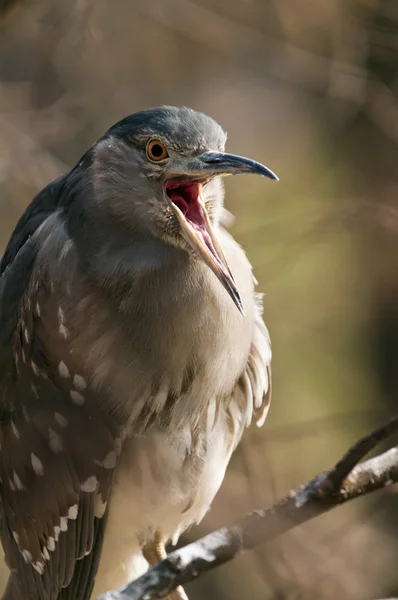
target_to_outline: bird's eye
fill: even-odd
[[[167,149],[161,141],[155,139],[150,141],[149,142],[146,150],[148,159],[154,162],[159,162],[164,160],[169,157]]]

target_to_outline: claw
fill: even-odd
[[[151,567],[155,565],[166,558],[167,558],[167,553],[165,547],[165,539],[158,529],[151,541],[146,544],[142,547],[142,552],[144,557]],[[169,593],[168,600],[189,600],[182,586],[178,586],[176,589]]]

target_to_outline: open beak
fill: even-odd
[[[170,164],[171,178],[165,181],[165,194],[177,218],[181,228],[181,234],[214,273],[226,290],[241,313],[245,314],[237,287],[229,267],[213,229],[201,195],[202,187],[202,182],[206,182],[216,176],[222,176],[247,173],[263,175],[271,179],[278,180],[277,176],[269,169],[263,165],[250,159],[235,155],[215,152],[208,152],[174,166]]]

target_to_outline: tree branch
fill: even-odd
[[[97,600],[147,600],[163,598],[171,591],[177,587],[193,580],[200,575],[234,558],[243,552],[276,537],[293,528],[350,500],[398,482],[398,446],[392,448],[384,453],[359,464],[360,460],[381,441],[398,431],[398,415],[387,423],[361,439],[349,449],[345,455],[329,470],[318,475],[313,479],[266,509],[255,511],[231,525],[213,532],[197,541],[171,553],[168,557],[139,578],[117,591],[108,592]]]

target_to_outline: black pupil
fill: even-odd
[[[151,151],[152,155],[156,158],[160,158],[163,154],[164,151],[163,148],[160,144],[154,144],[153,146],[152,144]]]

